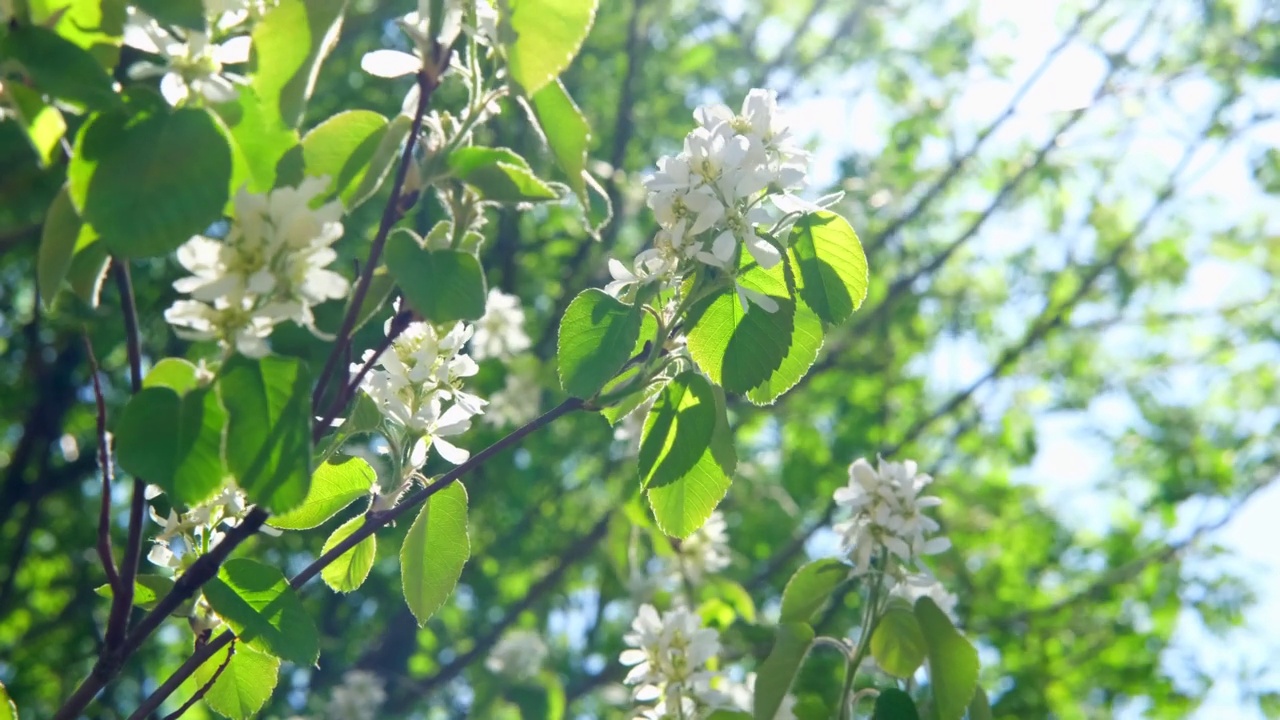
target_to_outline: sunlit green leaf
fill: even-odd
[[[173,589],[174,580],[165,576],[145,574],[141,574],[135,577],[133,599],[133,605],[150,610],[156,603]],[[114,597],[111,585],[101,585],[94,590],[100,596],[106,598]]]
[[[222,486],[226,473],[222,458],[222,439],[228,416],[212,388],[200,388],[181,393],[163,385],[145,388],[129,400],[115,429],[115,446],[118,462],[123,469],[160,487],[181,505],[192,506],[208,498]]]
[[[405,538],[400,553],[400,561],[403,591],[407,604],[420,624],[424,624],[445,602],[454,590],[465,564],[470,556],[470,541],[467,524],[467,495],[463,485],[455,482],[432,495],[421,508]]]
[[[901,678],[910,678],[925,661],[927,648],[921,628],[909,604],[904,601],[895,601],[890,603],[881,617],[872,636],[870,646],[871,652],[877,663],[888,674]]]
[[[790,231],[790,247],[797,261],[799,293],[804,300],[823,321],[830,323],[842,322],[861,306],[868,289],[868,264],[857,235],[851,226],[840,216],[825,210],[801,216]]]
[[[376,534],[370,534],[349,550],[338,557],[321,571],[322,580],[335,591],[345,593],[354,591],[362,585],[370,572],[376,557]],[[356,516],[340,526],[326,540],[321,552],[325,554],[361,527],[364,522],[364,516]]]
[[[319,656],[319,638],[313,622],[299,599],[280,570],[258,561],[245,558],[234,558],[225,562],[215,578],[209,581],[203,589],[206,600],[236,633],[238,640],[262,651],[305,667],[314,664]]]
[[[560,322],[558,341],[558,371],[564,389],[572,395],[583,398],[593,397],[618,372],[630,357],[635,347],[642,325],[642,312],[639,308],[627,305],[598,289],[589,289],[579,294],[569,305]]]
[[[413,236],[405,232],[398,232],[391,235],[386,244],[385,257],[386,266],[396,281],[408,304],[433,323],[444,324],[462,320],[476,320],[483,316],[487,292],[483,271],[474,255],[458,250],[428,250],[422,247]]]
[[[849,567],[838,560],[829,558],[807,563],[795,572],[787,583],[783,592],[781,607],[780,622],[811,622],[827,602],[833,592],[849,576]]]
[[[788,622],[778,624],[775,642],[771,653],[758,668],[754,694],[753,715],[758,720],[773,720],[791,687],[792,683],[812,644],[815,634],[811,626],[806,623]]]
[[[535,94],[567,68],[585,40],[594,18],[597,4],[596,0],[506,0],[502,3],[504,26],[500,34],[505,40],[508,68],[511,77],[527,95]]]
[[[298,506],[307,497],[311,473],[311,377],[304,363],[296,358],[272,357],[252,359],[237,354],[225,363],[217,382],[219,393],[228,414],[225,448],[227,465],[250,500],[274,512],[284,512]]]
[[[524,159],[509,149],[472,146],[460,148],[449,155],[448,164],[452,172],[460,179],[476,188],[484,199],[500,202],[520,202],[556,199],[556,192],[534,174]]]
[[[53,163],[61,154],[61,142],[65,135],[67,126],[61,112],[54,106],[44,101],[39,92],[21,84],[11,83],[5,89],[11,97],[14,112],[39,160],[41,167],[46,167]]]
[[[376,478],[376,474],[366,461],[356,457],[338,456],[319,465],[314,472],[306,497],[297,507],[285,513],[271,517],[267,523],[274,527],[297,530],[313,528],[325,522],[356,500],[368,495]]]
[[[347,0],[279,0],[278,4],[268,12],[253,30],[253,69],[251,83],[258,96],[267,104],[270,113],[279,117],[287,127],[295,127],[300,124],[306,104],[314,90],[321,63],[336,43]]]
[[[590,126],[560,81],[556,80],[547,84],[528,100],[538,124],[557,163],[564,172],[570,186],[585,203],[586,199],[586,188],[583,174],[586,170],[587,155],[592,138]]]
[[[216,712],[233,720],[247,720],[255,716],[271,696],[277,684],[280,662],[278,658],[256,650],[249,644],[236,642],[232,650],[233,654],[227,662],[228,649],[223,649],[213,655],[194,672],[193,679],[197,689],[204,687],[218,672],[223,663],[227,663],[204,697],[204,702]]]
[[[120,99],[113,89],[110,76],[96,58],[81,46],[51,30],[35,25],[21,25],[9,29],[7,35],[0,38],[0,54],[19,62],[38,90],[56,99],[82,109],[109,109],[120,105]]]
[[[958,632],[944,612],[929,597],[922,597],[915,602],[914,612],[927,647],[927,656],[933,709],[939,720],[958,720],[964,715],[976,689],[979,668],[977,649]]]

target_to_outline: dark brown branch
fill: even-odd
[[[163,720],[177,720],[207,694],[227,667],[235,653],[235,644],[234,640],[229,644],[225,658],[207,682],[194,693],[192,697],[174,712],[166,716]]]
[[[371,244],[369,253],[361,274],[354,287],[352,296],[332,349],[318,378],[312,399],[312,408],[318,410],[321,406],[325,393],[342,359],[346,356],[355,326],[392,227],[403,215],[406,209],[400,199],[413,158],[413,151],[421,131],[424,116],[433,94],[440,81],[437,71],[423,69],[416,74],[419,93],[418,103],[404,149],[395,173],[389,200],[383,211],[377,232]],[[448,52],[446,49],[444,59],[436,63],[436,67],[443,67],[447,62]]]
[[[114,596],[119,591],[119,577],[114,561],[110,533],[111,482],[112,478],[110,453],[106,427],[107,421],[105,401],[99,376],[100,370],[89,339],[86,333],[83,339],[89,361],[96,404],[96,425],[98,444],[98,455],[102,481],[97,544],[96,549]]]
[[[493,456],[513,446],[527,435],[563,416],[582,408],[581,399],[571,398],[483,450],[427,486],[406,497],[395,507],[384,512],[366,514],[364,523],[353,533],[314,561],[290,580],[291,587],[297,589],[321,572],[324,568],[374,532],[427,500],[433,495],[485,463]],[[151,694],[131,717],[141,720],[156,709],[205,661],[235,637],[228,629],[191,655],[156,691]],[[232,530],[212,552],[200,558],[178,582],[194,574],[201,561],[211,557],[236,536],[238,542],[259,529],[267,517],[264,511],[253,509],[241,525]],[[225,557],[225,555],[201,570],[204,576],[195,587],[209,579]],[[178,584],[144,620],[148,620],[179,592]],[[74,715],[56,717],[70,720]],[[138,630],[144,629],[140,622]]]
[[[142,532],[145,515],[145,482],[140,478],[133,478],[128,530],[125,550],[119,569],[118,583],[114,593],[105,635],[104,655],[117,650],[128,629],[133,602],[134,584],[141,560]],[[114,257],[111,262],[111,271],[119,293],[124,326],[132,393],[138,393],[142,386],[141,343],[135,299],[128,262]]]
[[[331,404],[327,412],[318,420],[313,428],[313,442],[320,439],[340,412],[349,405],[364,378],[397,338],[408,328],[412,321],[413,315],[412,311],[406,309],[394,316],[389,331],[363,364],[357,374],[348,381],[344,382],[342,389]]]

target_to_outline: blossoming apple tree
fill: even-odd
[[[809,155],[795,140],[773,90],[753,89],[735,106],[701,105],[678,153],[658,158],[642,187],[659,229],[636,257],[608,259],[611,282],[576,295],[559,320],[555,355],[562,400],[544,413],[518,357],[530,348],[520,299],[490,285],[479,257],[489,214],[498,206],[536,214],[546,204],[580,208],[583,244],[608,223],[608,195],[588,170],[589,126],[559,80],[592,26],[591,0],[423,0],[397,24],[411,50],[375,49],[363,55],[369,82],[413,81],[398,116],[352,108],[304,125],[319,69],[341,34],[345,3],[337,0],[49,3],[17,0],[4,9],[5,102],[47,164],[66,156],[66,180],[44,215],[38,285],[46,305],[68,291],[95,307],[102,293],[117,294],[127,335],[130,397],[116,407],[96,392],[102,505],[96,545],[105,618],[100,655],[55,717],[91,716],[94,702],[157,632],[175,626],[191,634],[192,652],[157,679],[131,717],[180,716],[198,702],[231,719],[254,716],[275,690],[282,663],[312,667],[324,656],[303,588],[318,576],[335,593],[351,593],[366,581],[388,526],[407,524],[398,553],[404,601],[421,624],[446,606],[471,555],[467,495],[487,461],[571,412],[599,413],[634,445],[637,492],[658,531],[676,544],[631,567],[636,614],[621,657],[632,702],[625,712],[649,718],[823,717],[789,690],[810,653],[837,653],[846,666],[834,715],[914,718],[923,702],[942,720],[983,717],[976,652],[947,616],[955,600],[934,580],[922,559],[950,547],[928,510],[940,501],[922,493],[931,480],[909,461],[858,459],[835,498],[845,559],[806,564],[787,583],[774,632],[762,651],[728,649],[697,607],[695,591],[726,565],[725,524],[715,508],[731,489],[737,462],[726,403],[772,404],[810,372],[827,330],[854,315],[867,293],[869,267],[853,227],[831,209],[840,196],[805,197]],[[511,149],[485,143],[487,121],[515,111],[543,140],[560,173],[548,180]],[[536,633],[513,631],[486,649],[490,671],[514,678],[535,676],[547,649]],[[330,714],[371,718],[384,697],[379,678],[356,670],[330,700]],[[135,303],[133,268],[173,262],[183,270],[166,308]],[[859,630],[852,641],[816,634],[814,622],[834,593],[861,596]],[[253,536],[306,533],[316,552],[305,567],[282,567]],[[510,364],[503,387],[485,396],[476,383],[484,364]],[[111,530],[112,500],[123,487],[129,516],[123,546]],[[299,332],[322,341],[328,353],[316,363],[292,352]],[[472,447],[468,435],[481,421],[510,432],[488,447]],[[370,237],[353,237],[348,219],[373,206],[378,214]],[[143,333],[160,316],[185,350]],[[438,218],[420,233],[411,221],[426,203]],[[352,506],[359,510],[334,529],[317,529]],[[382,328],[369,346],[356,341],[365,325]]]

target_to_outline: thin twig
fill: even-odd
[[[128,629],[133,602],[134,583],[140,565],[145,501],[145,481],[135,477],[133,481],[126,546],[119,570],[118,586],[114,594],[105,636],[104,654],[113,652],[119,647]],[[138,393],[142,386],[141,343],[134,291],[127,262],[114,257],[111,262],[111,271],[119,293],[124,326],[132,393]]]
[[[394,316],[388,332],[382,340],[365,361],[356,375],[344,384],[342,389],[330,405],[328,410],[317,422],[313,429],[313,442],[320,439],[340,412],[350,403],[364,378],[392,344],[411,324],[413,313],[407,309]]]
[[[419,92],[418,103],[407,139],[394,178],[389,199],[383,211],[377,232],[371,244],[369,254],[360,276],[353,289],[352,297],[332,349],[318,378],[312,399],[312,408],[317,409],[321,406],[325,393],[341,359],[345,356],[357,320],[379,262],[392,226],[402,217],[404,209],[400,199],[413,158],[413,151],[422,127],[423,119],[432,96],[439,83],[438,72],[423,70],[418,71],[417,80]]]
[[[205,696],[216,682],[227,667],[235,653],[235,644],[234,639],[228,646],[226,657],[206,683],[186,702],[174,712],[166,716],[163,720],[177,720],[197,702]]]
[[[107,420],[105,401],[99,377],[100,370],[89,337],[85,334],[83,339],[89,361],[96,404],[96,427],[99,446],[98,453],[102,479],[97,546],[97,551],[113,595],[119,592],[119,576],[114,561],[110,533],[111,472],[110,455],[106,426]]]

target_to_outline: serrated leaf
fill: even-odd
[[[254,648],[305,667],[314,664],[319,656],[319,638],[314,624],[298,597],[280,570],[264,563],[245,558],[233,558],[225,562],[215,578],[211,579],[203,588],[204,596],[214,611],[228,623],[239,640]]]
[[[872,715],[872,720],[919,720],[919,715],[914,702],[906,692],[896,688],[885,688],[880,690],[876,699]]]
[[[183,394],[163,385],[144,388],[129,400],[115,429],[115,450],[121,468],[160,487],[178,503],[189,507],[208,499],[222,486],[226,473],[222,458],[223,431],[228,418],[215,392],[208,388],[193,389]]]
[[[598,289],[589,289],[576,296],[566,309],[559,326],[557,358],[559,375],[565,391],[577,397],[590,398],[600,391],[618,372],[631,356],[640,333],[643,312],[640,308],[627,305]]]
[[[304,362],[295,358],[272,356],[256,359],[235,355],[225,363],[217,381],[219,393],[228,414],[226,441],[226,462],[238,484],[251,501],[277,513],[283,513],[299,505],[307,496],[311,474],[311,413],[310,409],[311,377]]]
[[[770,654],[758,668],[753,703],[753,715],[758,720],[773,720],[790,689],[792,683],[812,644],[815,634],[811,626],[806,623],[780,623],[777,628],[775,643]]]
[[[22,84],[12,83],[5,87],[12,101],[12,108],[30,143],[38,158],[40,167],[45,168],[52,164],[60,155],[60,143],[66,132],[67,126],[61,112],[53,104],[46,103],[39,92]]]
[[[829,558],[812,561],[798,569],[789,580],[784,589],[781,604],[780,622],[811,622],[827,602],[833,592],[850,575],[848,566],[836,559]]]
[[[115,112],[96,115],[81,129],[68,169],[69,193],[83,220],[91,225],[111,253],[127,257],[148,257],[168,253],[221,217],[228,198],[232,167],[231,150],[219,124],[205,109],[181,109],[171,113],[159,111],[130,114]]]
[[[712,385],[699,373],[688,371],[671,380],[657,397],[646,418],[638,459],[640,478],[659,528],[668,535],[683,539],[701,527],[727,492],[731,481],[728,475],[732,468],[721,465],[737,461],[725,452],[732,453],[731,443],[725,450],[723,436],[717,439],[717,432],[728,425]]]
[[[214,676],[225,660],[227,664],[202,700],[213,710],[231,720],[246,720],[255,716],[271,696],[278,681],[280,659],[259,651],[244,643],[236,642],[233,647],[231,659],[227,661],[227,649],[220,650],[193,672],[193,682],[196,689],[204,687]]]
[[[927,648],[927,658],[933,707],[938,720],[959,720],[964,714],[977,686],[979,665],[977,650],[956,629],[944,612],[928,596],[917,599],[914,608],[914,614],[922,632]]]
[[[339,196],[347,207],[370,168],[370,164],[387,130],[388,121],[378,113],[366,110],[350,110],[332,116],[306,134],[301,141],[301,155],[304,175],[314,177],[326,176],[331,180],[327,198]]]
[[[172,590],[174,585],[174,580],[168,577],[157,575],[142,574],[137,576],[134,583],[133,604],[138,607],[149,610],[162,598]],[[113,598],[113,588],[109,585],[101,585],[95,589],[95,593],[104,598]]]
[[[455,250],[428,250],[422,247],[413,236],[406,232],[396,232],[388,239],[385,251],[385,263],[409,305],[431,322],[440,325],[462,320],[477,320],[483,317],[487,292],[483,270],[473,254]]]
[[[502,17],[504,21],[500,34],[504,41],[509,75],[527,95],[534,95],[567,68],[578,52],[589,31],[594,18],[597,4],[596,0],[507,0],[503,5]]]
[[[822,320],[829,323],[841,323],[860,307],[867,294],[869,278],[867,260],[855,231],[840,215],[826,211],[818,211],[800,217],[791,229],[789,246],[797,261],[799,294]]]
[[[580,110],[559,80],[554,80],[537,92],[528,100],[530,108],[559,167],[563,170],[569,184],[585,205],[588,201],[584,176],[588,151],[592,138],[590,126]]]
[[[401,148],[412,126],[412,118],[401,113],[391,120],[369,160],[368,168],[361,178],[347,205],[349,209],[354,209],[374,195],[401,156]]]
[[[448,166],[455,176],[475,188],[484,199],[496,202],[523,202],[556,199],[557,195],[553,189],[536,176],[523,158],[509,149],[473,146],[456,149],[448,158]]]
[[[322,580],[332,589],[341,593],[351,592],[359,588],[368,576],[376,557],[376,534],[370,534],[349,550],[338,557],[321,571]],[[358,516],[349,520],[337,528],[324,543],[322,554],[326,553],[361,527],[364,522],[364,516]]]
[[[894,677],[910,678],[925,661],[927,649],[921,627],[908,603],[895,601],[890,603],[881,617],[871,637],[870,647],[872,655],[883,670]]]
[[[795,327],[796,304],[790,297],[784,273],[784,267],[782,263],[767,271],[755,265],[742,272],[737,281],[746,287],[771,297],[780,306],[773,314],[753,304],[744,312],[735,288],[729,287],[715,293],[695,304],[690,310],[687,343],[691,356],[700,369],[714,382],[730,392],[742,394],[764,383],[772,383],[771,379],[787,357]]]
[[[120,105],[120,97],[115,93],[111,77],[95,57],[74,42],[49,29],[36,25],[17,25],[9,28],[7,36],[0,38],[0,56],[8,57],[20,63],[36,88],[43,93],[82,110],[115,108]]]
[[[421,626],[445,603],[453,591],[470,554],[470,543],[467,525],[467,495],[463,485],[455,482],[432,495],[423,505],[404,540],[400,554],[403,593],[407,603]]]
[[[300,124],[305,107],[313,91],[323,59],[337,42],[346,0],[279,0],[278,5],[271,9],[254,28],[252,38],[254,71],[251,76],[251,85],[270,109],[270,113],[278,116],[286,127],[295,127]]]
[[[681,374],[667,383],[647,415],[638,456],[638,464],[642,488],[661,487],[676,481],[692,468],[705,452],[709,450],[711,436],[717,421],[717,407],[710,383],[698,373],[690,371]]]
[[[808,305],[801,300],[796,302],[792,333],[787,352],[778,368],[771,373],[769,379],[748,391],[745,396],[752,403],[759,406],[770,405],[792,388],[808,373],[824,343],[823,325],[821,320]]]
[[[360,458],[343,456],[325,462],[316,468],[305,498],[297,507],[285,513],[270,518],[267,524],[281,529],[302,530],[319,526],[358,499],[368,495],[376,478],[376,473],[366,461]]]

